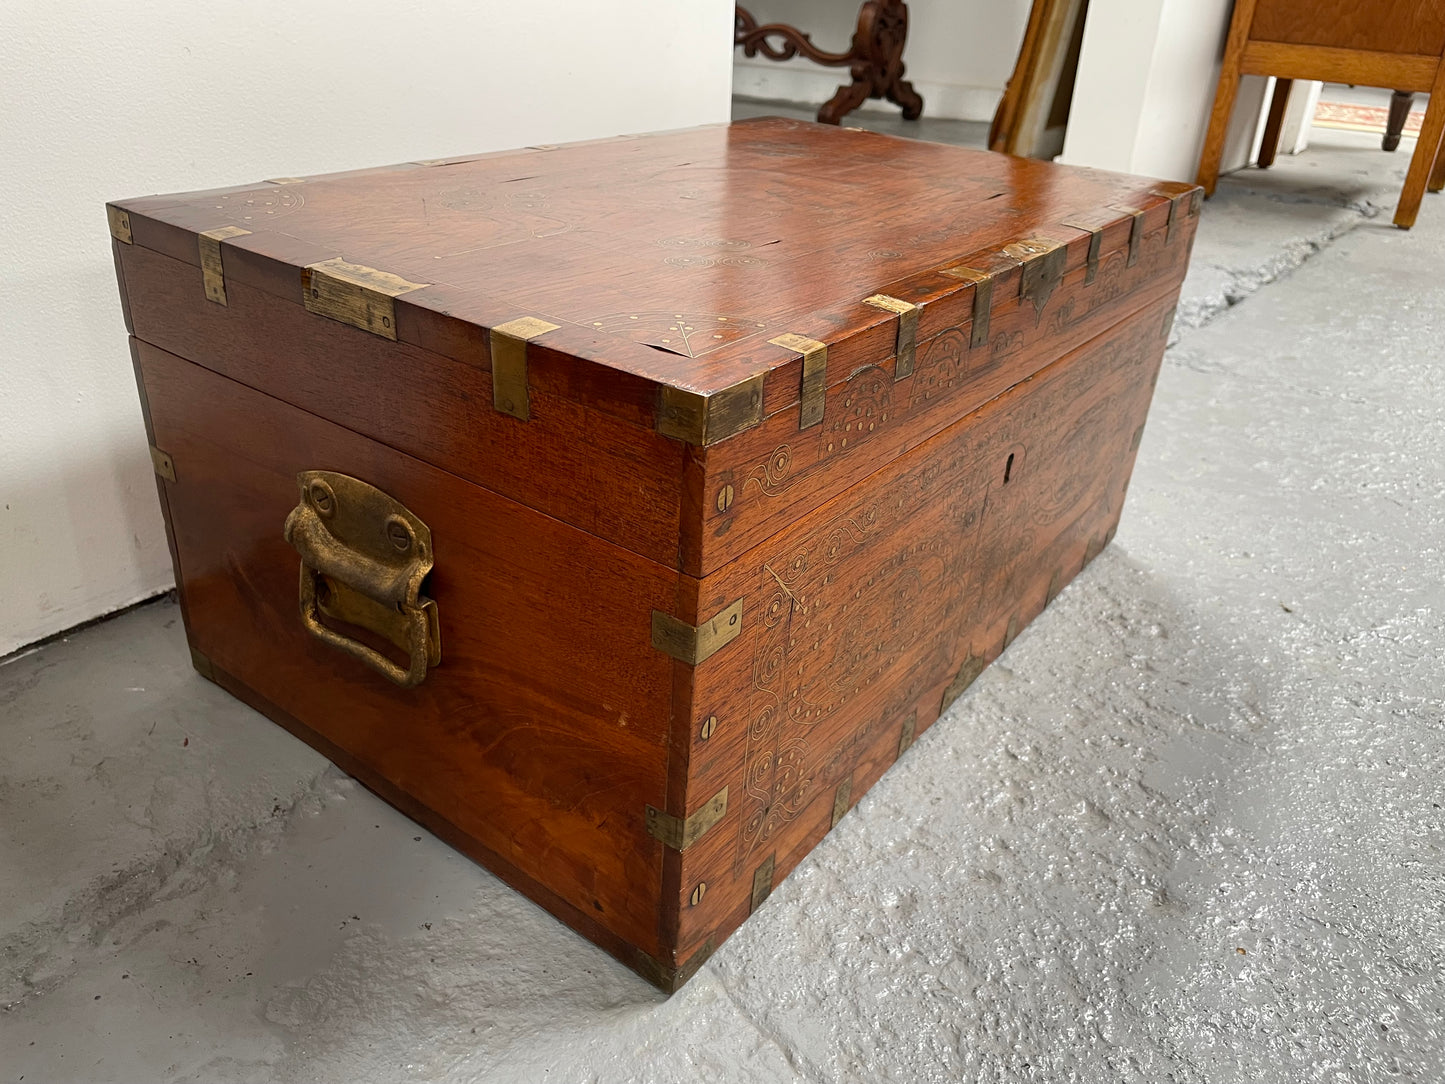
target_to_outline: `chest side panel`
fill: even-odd
[[[696,668],[689,775],[693,800],[729,786],[728,814],[682,856],[679,880],[679,959],[721,940],[781,878],[958,694],[1113,536],[1176,300],[1173,295],[1153,301],[1122,323],[924,443],[701,582],[701,613],[741,599],[745,630],[734,643]]]
[[[174,479],[164,483],[191,644],[225,682],[330,753],[340,749],[347,767],[449,839],[620,955],[624,944],[657,955],[661,844],[645,832],[642,809],[664,803],[671,678],[668,660],[651,647],[650,611],[674,609],[678,574],[396,451],[141,342],[137,348],[154,441],[168,455]],[[283,538],[283,525],[298,502],[298,471],[324,469],[359,478],[401,502],[431,529],[436,563],[423,588],[440,617],[441,661],[415,688],[400,688],[306,631],[298,613],[299,554]]]

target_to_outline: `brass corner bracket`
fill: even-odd
[[[652,611],[652,646],[678,660],[695,666],[700,664],[736,638],[742,630],[744,599],[740,598],[701,625],[695,626],[657,610]]]
[[[658,809],[651,805],[645,806],[645,826],[649,835],[675,850],[682,851],[691,846],[726,814],[728,803],[728,786],[724,787],[699,809],[688,817],[678,817]]]
[[[763,388],[764,374],[759,373],[724,389],[709,394],[672,386],[662,387],[656,423],[656,430],[664,436],[684,441],[697,447],[706,447],[760,424],[763,418]]]

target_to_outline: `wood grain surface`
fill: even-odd
[[[1445,49],[1445,7],[1436,0],[1256,0],[1250,37],[1255,40],[1379,52],[1388,52],[1439,56]]]

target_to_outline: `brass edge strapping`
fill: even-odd
[[[726,814],[728,803],[728,786],[724,787],[699,809],[689,816],[681,818],[657,809],[651,805],[645,806],[645,824],[648,834],[675,850],[684,851],[699,839]]]
[[[987,343],[989,338],[993,288],[993,278],[991,273],[967,266],[958,266],[946,269],[941,273],[975,284],[971,318],[971,335],[970,344],[972,348],[977,348]]]
[[[116,240],[126,244],[133,244],[133,239],[128,212],[107,204],[106,209],[109,231]]]
[[[898,320],[895,344],[895,364],[894,379],[899,380],[913,373],[915,365],[917,327],[922,307],[885,294],[876,294],[865,299],[863,303],[897,314]]]
[[[986,665],[985,659],[974,655],[970,650],[953,679],[945,690],[941,701],[940,714],[946,711],[978,677],[983,671]]]
[[[762,393],[764,374],[759,373],[728,388],[708,394],[671,386],[662,387],[656,425],[657,431],[665,436],[684,441],[698,447],[705,447],[760,424],[763,416],[763,398]]]
[[[172,483],[177,482],[173,457],[169,454],[153,445],[149,445],[149,451],[154,471],[158,476]]]
[[[800,410],[799,429],[804,430],[823,421],[826,392],[826,368],[828,347],[825,343],[794,333],[787,333],[769,340],[770,344],[801,354],[803,363],[800,391]]]
[[[901,730],[897,756],[901,757],[911,746],[915,740],[917,719],[917,713],[915,709],[904,721]]]
[[[411,282],[389,273],[335,258],[302,267],[301,282],[304,307],[309,311],[394,341],[396,340],[395,297],[422,288],[428,284]]]
[[[496,326],[490,330],[491,365],[494,406],[497,410],[523,421],[530,420],[530,400],[527,367],[527,342],[561,326],[533,317],[523,317]]]
[[[830,829],[836,826],[851,808],[851,798],[853,775],[850,771],[840,782],[836,788],[830,823]]]
[[[693,666],[699,665],[737,637],[742,630],[744,598],[740,598],[700,626],[693,626],[671,615],[656,610],[652,610],[652,646],[678,660]]]
[[[204,290],[207,299],[223,306],[227,305],[221,242],[233,237],[249,235],[251,231],[231,225],[198,233],[198,250]]]
[[[1086,263],[1085,285],[1092,284],[1097,274],[1100,257],[1103,232],[1112,217],[1093,213],[1080,213],[1063,220],[1061,225],[1089,233],[1090,237]]]
[[[1128,215],[1132,218],[1126,266],[1133,267],[1138,262],[1144,234],[1146,212],[1142,209],[1125,206],[1116,206],[1114,209]]]
[[[1003,250],[1004,254],[1022,263],[1020,278],[1020,298],[1033,303],[1037,314],[1041,313],[1052,294],[1063,278],[1067,262],[1067,243],[1050,238],[1032,237],[1006,245]]]
[[[772,891],[776,857],[775,853],[769,855],[757,868],[754,875],[750,906],[750,913],[755,912],[760,905],[768,898]]]

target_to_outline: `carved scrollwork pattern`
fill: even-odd
[[[843,52],[827,52],[814,45],[809,35],[786,23],[760,24],[742,5],[735,8],[735,43],[749,58],[760,54],[769,59],[782,61],[801,56],[821,65],[831,67],[849,67],[853,82],[840,87],[832,99],[819,109],[818,121],[834,124],[869,98],[884,98],[901,106],[905,119],[916,119],[922,112],[923,100],[904,78],[903,53],[907,38],[908,14],[904,0],[866,0],[860,7],[857,24],[849,49]]]

